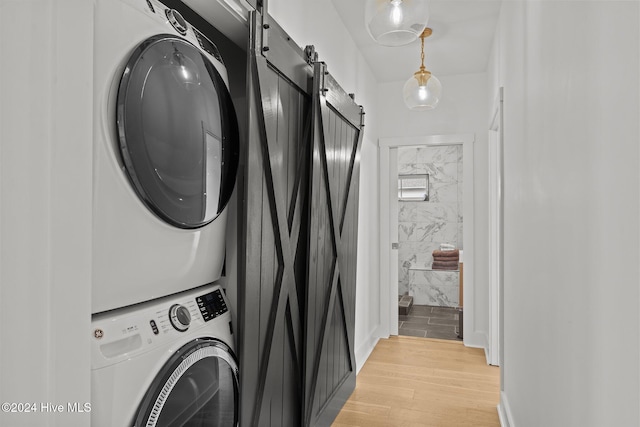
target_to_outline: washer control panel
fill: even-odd
[[[194,27],[183,17],[179,11],[167,7],[157,0],[146,0],[146,9],[152,14],[163,20],[174,28],[179,34],[183,36],[192,43],[198,45],[203,50],[221,63],[223,63],[222,57],[216,45],[205,35]]]
[[[174,304],[169,311],[169,317],[171,325],[178,331],[183,332],[187,330],[191,322],[191,316],[188,309],[182,305],[178,304]]]
[[[166,9],[165,13],[169,21],[174,28],[182,35],[187,35],[188,25],[186,21],[179,12],[174,9]]]
[[[201,48],[212,56],[216,59],[222,63],[223,61],[218,49],[216,45],[199,31],[194,28],[193,30],[197,40]]]
[[[135,355],[143,353],[154,347],[175,341],[180,336],[196,336],[205,325],[209,325],[205,334],[212,334],[227,336],[230,319],[230,310],[220,286],[211,284],[178,294],[136,305],[92,315],[92,365],[94,369],[129,359]]]
[[[213,290],[214,291],[196,298],[199,309],[205,322],[209,321],[227,312],[228,309],[220,289]]]

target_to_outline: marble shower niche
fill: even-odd
[[[414,304],[454,307],[459,306],[459,271],[432,270],[432,252],[443,243],[453,244],[459,249],[463,249],[463,217],[462,213],[463,193],[463,145],[405,147],[398,148],[398,174],[404,176],[414,174],[429,174],[429,188],[428,201],[399,201],[398,227],[399,257],[399,280],[398,285],[400,294],[407,292],[414,298]]]

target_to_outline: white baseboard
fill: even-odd
[[[486,334],[482,332],[468,332],[464,329],[464,335],[463,342],[466,347],[479,348],[484,349],[486,353],[488,347],[488,342]]]
[[[482,332],[483,338],[483,347],[487,364],[487,365],[491,365],[491,360],[489,346],[489,338],[487,333],[486,332]]]
[[[489,352],[489,341],[487,333],[483,332],[476,332],[468,334],[465,331],[463,343],[466,347],[477,348],[483,349],[485,354],[485,358],[488,365],[491,365],[491,360]]]
[[[365,341],[355,350],[356,370],[356,376],[363,366],[378,342],[380,338],[379,333],[379,327],[373,330],[369,335]]]
[[[501,427],[515,427],[515,423],[513,422],[513,418],[507,398],[505,393],[501,391],[500,398],[500,403],[497,408]]]

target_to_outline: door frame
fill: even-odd
[[[489,222],[489,300],[488,363],[497,366],[502,366],[503,336],[503,299],[504,285],[503,281],[504,239],[503,233],[504,209],[503,199],[504,189],[503,140],[503,88],[500,86],[494,99],[491,118],[489,126],[488,145],[489,199],[489,210],[488,214]]]
[[[397,184],[397,163],[397,157],[392,150],[401,147],[463,145],[463,179],[464,253],[463,259],[464,265],[463,277],[464,283],[464,345],[472,347],[485,347],[485,334],[475,332],[474,317],[474,261],[473,251],[474,246],[473,159],[473,144],[475,140],[475,134],[448,134],[446,135],[428,135],[417,137],[392,137],[379,139],[379,207],[380,263],[379,267],[380,289],[381,336],[386,337],[398,334],[398,256],[397,249],[392,249],[392,243],[397,243],[397,232],[394,239],[391,230],[398,228],[398,214],[390,211],[397,208],[397,203],[390,203],[393,186]]]

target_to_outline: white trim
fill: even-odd
[[[491,356],[489,343],[490,343],[489,339],[489,335],[485,332],[486,333],[482,333],[483,337],[484,345],[483,347],[487,364],[487,365],[491,365]]]
[[[483,349],[487,360],[487,364],[489,364],[488,342],[488,336],[486,332],[480,331],[475,331],[471,333],[467,334],[467,331],[464,331],[465,338],[464,343],[466,347]]]
[[[465,345],[470,345],[474,340],[474,335],[476,334],[475,319],[475,283],[474,279],[475,275],[475,246],[474,239],[475,233],[474,228],[475,222],[474,207],[475,203],[474,194],[474,150],[473,143],[475,140],[475,135],[468,135],[468,139],[466,138],[462,140],[463,146],[463,223],[464,231],[463,236],[464,256],[463,260],[464,266],[463,280],[464,284],[463,299],[464,306],[463,329],[463,340]]]
[[[379,147],[379,195],[378,199],[379,205],[379,257],[380,261],[379,266],[380,290],[379,307],[381,327],[380,326],[381,337],[389,338],[393,329],[396,332],[392,333],[397,335],[398,321],[393,322],[393,317],[389,308],[390,293],[393,292],[389,285],[384,285],[389,282],[390,275],[389,256],[388,254],[391,247],[391,242],[389,226],[389,210],[387,198],[381,196],[389,194],[390,188],[389,179],[390,151],[388,146],[384,148]]]
[[[499,228],[498,224],[500,217],[498,210],[499,199],[498,188],[498,166],[497,162],[498,152],[498,131],[492,129],[488,131],[488,163],[489,189],[488,219],[489,217],[489,240],[488,244],[489,266],[489,315],[488,346],[488,363],[494,365],[498,365],[499,343],[498,334],[499,308],[499,271],[500,267],[499,254]]]
[[[390,234],[391,246],[389,253],[389,277],[399,278],[399,250],[392,247],[394,243],[399,246],[398,232],[399,214],[399,204],[397,196],[398,168],[398,150],[396,146],[389,149],[389,170],[388,174],[389,188],[386,200],[388,204],[389,222],[388,220]],[[398,335],[398,322],[393,322],[389,328],[389,335]],[[390,298],[395,299],[399,292],[397,288],[392,287],[391,291]],[[397,320],[397,314],[393,317]]]
[[[489,240],[488,244],[489,264],[489,317],[488,344],[489,364],[497,366],[501,364],[501,351],[500,347],[501,337],[503,273],[503,179],[502,142],[503,138],[502,117],[503,88],[501,87],[497,92],[493,107],[492,119],[489,126],[488,137],[488,170],[489,180],[488,184],[489,196],[488,212],[489,224]]]
[[[515,427],[515,422],[514,424],[512,413],[505,393],[501,392],[499,405],[497,407],[499,419],[501,427]]]
[[[380,326],[374,329],[373,331],[365,340],[355,351],[356,371],[356,375],[358,374],[366,362],[375,347],[380,339]]]
[[[463,171],[465,178],[463,182],[463,202],[464,230],[463,243],[465,251],[463,260],[464,264],[464,344],[468,346],[478,346],[478,342],[482,343],[483,339],[481,335],[477,337],[475,332],[474,317],[474,258],[473,254],[474,246],[473,152],[474,134],[452,134],[450,135],[429,135],[418,137],[403,137],[383,138],[379,139],[379,201],[380,263],[379,267],[380,277],[380,305],[381,321],[380,336],[385,337],[397,334],[398,328],[397,304],[398,286],[397,274],[393,277],[391,263],[394,254],[391,248],[391,219],[389,202],[390,186],[390,173],[391,149],[397,147],[404,147],[434,145],[463,145]]]
[[[431,135],[416,137],[403,137],[379,138],[379,148],[422,146],[427,145],[454,145],[466,143],[472,143],[476,140],[474,134],[449,134],[445,135]]]
[[[484,332],[471,331],[467,331],[467,318],[466,320],[468,310],[465,310],[464,319],[464,343],[466,347],[486,349],[486,336]],[[465,281],[465,283],[465,293],[467,286]]]

